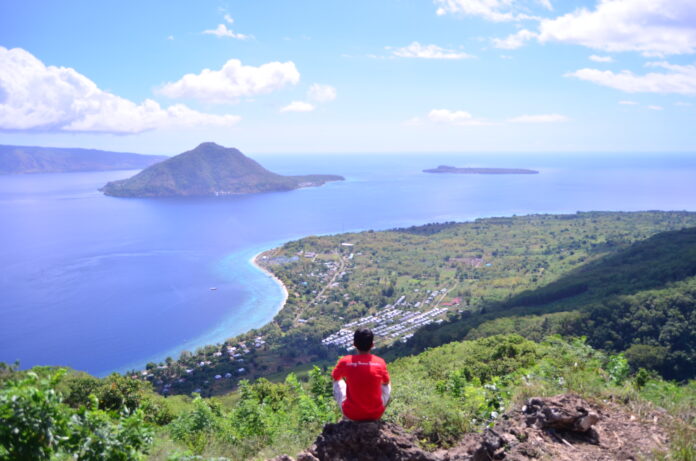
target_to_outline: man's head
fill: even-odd
[[[366,328],[362,328],[355,331],[354,336],[354,345],[358,351],[363,352],[368,352],[373,347],[374,343],[374,337],[373,333],[370,329]]]

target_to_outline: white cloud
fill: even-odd
[[[538,3],[542,4],[540,5],[542,6],[548,10],[553,10],[553,7],[550,1],[551,0],[538,0]]]
[[[589,58],[591,61],[601,63],[610,63],[614,61],[614,60],[611,56],[607,56],[591,55]]]
[[[238,122],[240,117],[233,115],[217,115],[201,113],[179,104],[164,108],[150,98],[139,104],[100,89],[94,82],[71,68],[47,66],[27,51],[17,48],[9,50],[0,46],[0,130],[95,132],[122,134],[132,134],[154,129],[188,127],[200,125],[229,126]]]
[[[240,98],[269,93],[280,89],[289,84],[297,84],[300,79],[300,74],[292,61],[267,63],[257,67],[243,65],[238,59],[231,59],[225,63],[220,70],[205,69],[198,74],[186,74],[179,81],[166,83],[158,92],[171,98],[188,98],[213,103],[233,103],[238,102]]]
[[[526,114],[508,119],[509,122],[516,123],[552,123],[565,122],[569,120],[569,118],[563,115],[559,114],[546,114],[530,115]]]
[[[393,50],[393,55],[400,57],[411,58],[434,59],[447,59],[451,60],[456,59],[462,59],[473,58],[474,56],[467,53],[442,48],[434,44],[428,45],[422,45],[418,42],[414,41],[410,45]]]
[[[288,105],[281,108],[279,112],[310,112],[315,110],[315,106],[307,102],[301,101],[293,101]]]
[[[526,29],[521,30],[503,39],[493,38],[493,44],[496,48],[507,49],[517,49],[521,47],[528,41],[537,37],[537,34],[533,32]]]
[[[479,119],[474,118],[471,114],[465,111],[457,110],[459,111],[454,111],[446,109],[432,109],[427,115],[428,120],[435,123],[446,124],[461,126],[475,126],[488,125],[489,123]]]
[[[541,21],[539,31],[539,42],[553,41],[580,45],[599,50],[614,52],[636,51],[648,55],[690,54],[696,52],[696,2],[692,0],[600,0],[593,11],[583,8],[556,18]]]
[[[642,75],[637,75],[627,70],[617,73],[595,69],[584,68],[565,75],[630,93],[653,93],[696,94],[696,65],[673,65],[666,62],[653,62],[646,65],[650,67],[659,67],[668,70],[668,72],[652,72]]]
[[[328,85],[324,85],[315,83],[310,86],[307,93],[307,97],[311,100],[320,103],[324,103],[332,101],[336,99],[337,94],[336,89],[332,86]]]
[[[433,0],[438,7],[436,11],[436,15],[455,14],[481,17],[487,20],[497,22],[516,21],[528,19],[539,19],[526,13],[531,5],[539,5],[546,9],[551,10],[552,6],[549,0],[538,0],[532,1],[526,0]]]
[[[170,35],[166,38],[169,40],[173,40],[175,39],[173,35]]]
[[[654,105],[649,105],[648,108],[649,109],[657,111],[662,111],[664,108],[660,106]]]
[[[242,40],[246,40],[252,37],[249,35],[234,32],[233,30],[227,28],[226,24],[219,24],[216,29],[206,30],[202,32],[204,34],[213,35],[219,38],[226,37]]]
[[[682,101],[678,101],[674,103],[675,106],[684,107],[690,107],[694,104],[687,102]]]
[[[234,19],[228,14],[225,14],[224,16],[224,20],[229,24],[233,24],[234,23]]]
[[[638,105],[638,103],[634,101],[628,100],[623,100],[618,102],[620,103],[618,104],[623,105]]]
[[[310,86],[307,92],[307,98],[316,103],[324,103],[332,101],[336,99],[336,89],[329,85],[324,85],[315,83]],[[305,101],[293,101],[288,105],[281,108],[279,112],[308,112],[316,110],[316,105]]]

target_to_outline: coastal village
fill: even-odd
[[[357,328],[371,328],[382,347],[398,341],[405,342],[412,337],[414,332],[421,327],[434,323],[443,323],[451,309],[461,313],[460,305],[462,301],[458,296],[445,302],[449,290],[445,287],[432,290],[413,289],[408,295],[402,295],[392,304],[386,304],[374,313],[345,323],[338,329],[321,340],[323,345],[337,347],[346,351],[353,351],[352,336]],[[361,252],[351,252],[342,256],[340,251],[335,251],[339,259],[322,262],[325,270],[299,275],[322,280],[325,284],[321,290],[313,290],[314,297],[312,304],[328,301],[327,290],[336,289],[341,286],[340,281],[349,274],[353,265],[354,258],[364,256]],[[322,256],[314,252],[300,250],[295,256],[295,261],[303,258],[313,261]],[[355,243],[342,242],[341,247],[353,250]],[[300,323],[307,323],[308,319],[298,317],[296,321]],[[267,256],[263,256],[267,264],[272,263]],[[471,264],[479,268],[480,261]],[[343,297],[347,299],[351,296],[344,292]],[[305,279],[301,284],[308,285]],[[332,257],[331,253],[323,256]]]

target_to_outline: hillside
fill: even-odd
[[[418,332],[410,343],[398,345],[392,353],[399,355],[411,353],[456,339],[476,337],[513,331],[536,339],[555,332],[567,335],[585,335],[593,346],[612,352],[625,352],[635,368],[644,367],[658,371],[667,378],[684,380],[696,378],[696,260],[696,227],[660,233],[572,270],[555,280],[536,289],[523,291],[503,301],[492,301],[482,304],[478,315],[465,315],[454,318],[446,324]]]
[[[144,453],[149,461],[217,461],[274,459],[288,461],[283,455],[304,452],[297,460],[314,461],[365,459],[436,460],[547,459],[578,460],[650,459],[691,461],[695,455],[696,382],[678,386],[642,370],[632,375],[623,356],[599,353],[581,340],[564,340],[555,336],[537,344],[512,334],[471,341],[455,342],[388,363],[392,382],[392,400],[381,423],[341,423],[328,370],[314,367],[307,375],[283,374],[274,382],[264,379],[241,382],[238,390],[222,397],[178,396],[166,398],[153,393],[146,383],[116,374],[103,379],[41,367],[26,372],[0,367],[0,413],[5,418],[0,428],[0,460],[99,459],[140,459]],[[371,457],[358,456],[369,445]]]
[[[636,367],[645,367],[679,379],[693,377],[684,366],[696,358],[690,351],[696,335],[692,330],[695,301],[692,277],[694,231],[681,229],[696,227],[696,214],[683,212],[593,212],[570,215],[543,215],[482,219],[467,223],[443,223],[379,232],[372,231],[300,239],[265,253],[256,260],[282,280],[290,294],[284,307],[268,325],[218,344],[183,353],[179,359],[149,366],[144,378],[153,383],[160,392],[171,394],[199,391],[204,395],[219,394],[235,387],[239,380],[276,375],[315,363],[331,363],[350,346],[350,332],[359,324],[376,329],[380,351],[393,359],[455,340],[514,331],[539,341],[551,333],[585,334],[594,346],[614,352],[625,351]],[[614,315],[585,313],[581,308],[593,305],[604,306],[601,301],[622,306]],[[640,306],[647,297],[653,310],[648,312]]]
[[[330,181],[344,180],[342,176],[328,175],[284,176],[269,171],[234,148],[227,148],[210,142],[201,144],[193,150],[185,152],[148,168],[128,179],[110,182],[100,190],[107,195],[121,197],[161,197],[184,196],[220,196],[291,190],[303,187],[319,186]]]
[[[142,169],[168,158],[163,156],[113,152],[90,149],[0,145],[0,174],[58,173],[70,172]]]

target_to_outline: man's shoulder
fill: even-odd
[[[373,354],[371,354],[371,361],[387,366],[385,360],[378,356]]]

